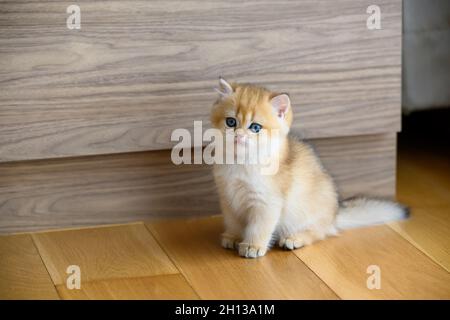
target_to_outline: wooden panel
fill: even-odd
[[[391,134],[327,139],[319,139],[311,142],[314,147],[324,166],[333,177],[336,183],[341,198],[346,198],[361,194],[378,197],[388,197],[393,198],[395,194],[396,150],[396,133]]]
[[[0,299],[59,299],[58,294],[34,244],[30,235],[14,235],[16,236],[0,237]]]
[[[222,219],[218,217],[201,219],[187,220],[164,221],[147,224],[148,227],[192,286],[202,299],[336,299],[336,295],[294,255],[280,250],[269,252],[267,256],[257,260],[243,259],[235,252],[221,248],[219,241],[219,237],[222,230]]]
[[[334,291],[343,299],[450,299],[450,274],[418,250],[411,244],[387,226],[375,227],[349,231],[336,238],[332,238],[304,248],[294,251],[297,256]],[[369,276],[366,269],[372,265],[380,266],[381,288],[371,290],[367,288],[367,280]]]
[[[69,290],[64,285],[56,287],[62,299],[69,300],[118,300],[169,299],[197,299],[199,298],[183,277],[179,274],[167,275],[141,278],[123,279],[96,281],[85,283],[81,286],[80,290]]]
[[[2,2],[0,12],[0,161],[163,149],[171,146],[170,134],[174,128],[192,129],[193,120],[203,120],[207,128],[210,107],[215,97],[213,90],[219,75],[235,80],[264,84],[291,94],[296,115],[295,129],[306,138],[369,134],[400,130],[401,20],[401,0],[381,0],[376,3],[382,8],[382,30],[367,30],[367,7],[373,3],[369,0],[342,0],[331,3],[325,0],[279,1],[258,0],[196,1],[151,1],[135,0],[113,1],[76,1],[82,12],[81,30],[68,30],[65,24],[67,15],[64,10],[72,2],[18,0]]]
[[[55,284],[65,286],[68,275],[66,271],[69,265],[79,265],[81,273],[81,286],[85,281],[132,277],[142,277],[155,275],[179,273],[178,271],[151,235],[142,224],[129,225],[116,227],[92,228],[78,230],[58,231],[46,233],[40,233],[32,235],[44,262]]]
[[[154,217],[205,215],[216,214],[220,211],[211,173],[209,166],[197,165],[174,166],[170,161],[170,154],[167,150],[150,152],[53,160],[43,160],[27,162],[5,163],[0,165],[0,233],[73,226],[117,223],[147,219]],[[395,190],[395,134],[390,135],[368,136],[315,140],[314,145],[326,167],[335,178],[340,192],[343,198],[359,194],[393,197]]]

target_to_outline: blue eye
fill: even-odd
[[[236,127],[236,119],[231,117],[227,117],[226,120],[226,125],[229,127]]]
[[[249,129],[255,133],[258,133],[262,128],[262,126],[260,124],[256,123],[252,123],[249,127]]]

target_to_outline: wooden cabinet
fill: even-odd
[[[336,178],[343,194],[366,193],[393,197],[395,176],[395,134],[400,128],[401,70],[401,0],[385,0],[376,2],[381,10],[381,30],[370,30],[366,27],[368,0],[229,1],[146,1],[142,0],[102,1],[76,1],[81,9],[81,30],[69,30],[66,25],[66,9],[71,3],[62,0],[50,1],[17,0],[10,2],[0,1],[0,201],[0,232],[71,225],[117,222],[163,215],[208,214],[217,211],[216,199],[211,187],[209,168],[200,166],[172,167],[167,150],[174,144],[169,140],[172,129],[180,128],[193,129],[193,120],[203,120],[208,127],[209,110],[215,98],[213,89],[220,74],[229,80],[258,83],[291,94],[295,115],[294,132],[318,145],[328,168]],[[180,190],[192,181],[188,192]]]

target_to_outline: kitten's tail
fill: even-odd
[[[390,221],[405,219],[409,217],[409,211],[407,207],[405,207],[398,203],[391,201],[366,198],[362,197],[358,197],[343,201],[340,206],[336,219],[336,227],[339,229],[347,229],[367,226],[383,224]]]

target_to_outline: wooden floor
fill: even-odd
[[[251,260],[238,257],[235,252],[221,249],[218,239],[221,229],[221,217],[184,220],[175,220],[14,235],[0,237],[0,298],[5,299],[259,299],[434,299],[450,299],[450,163],[446,155],[405,148],[400,151],[398,166],[398,199],[412,208],[411,220],[346,232],[339,236],[293,252],[274,249],[261,259]],[[78,265],[81,271],[81,289],[68,290],[66,269],[71,265]],[[372,265],[379,266],[381,273],[381,289],[368,289],[366,283],[369,276],[366,269]]]

